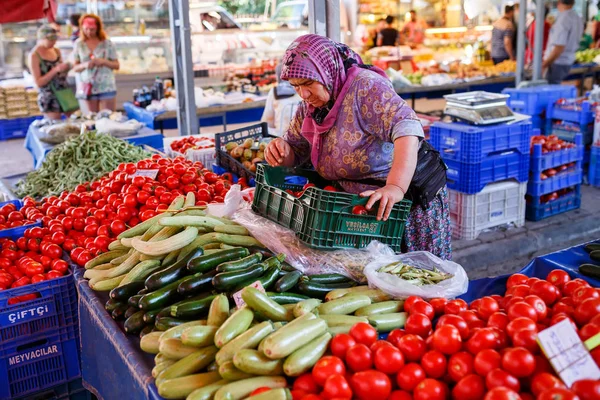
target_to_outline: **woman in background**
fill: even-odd
[[[282,81],[280,77],[282,68],[281,63],[276,66],[276,75],[278,83],[276,87],[271,88],[268,94],[264,111],[261,121],[268,122],[269,134],[280,137],[287,131],[298,104],[300,103],[301,99],[296,93],[295,89],[286,81]]]

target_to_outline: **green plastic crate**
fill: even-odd
[[[314,187],[309,187],[299,199],[284,190],[301,191],[303,186],[286,183],[285,178],[291,176],[302,176],[318,186],[323,187],[331,183],[322,178],[315,171],[265,166],[267,165],[257,165],[256,186],[252,208],[258,214],[293,230],[299,239],[312,248],[323,249],[346,248],[365,248],[371,241],[376,240],[388,245],[396,252],[400,252],[405,225],[412,203],[406,199],[395,205],[387,221],[377,221],[374,215],[352,215],[352,208],[357,205],[366,205],[368,198],[361,198],[360,196],[341,192],[330,192]]]

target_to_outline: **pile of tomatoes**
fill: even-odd
[[[560,139],[555,135],[551,135],[547,136],[543,135],[534,135],[531,139],[531,150],[533,153],[533,149],[536,144],[540,144],[542,147],[542,153],[545,154],[550,152],[559,151],[564,149],[568,149],[575,148],[576,144],[564,141]]]
[[[581,279],[572,279],[564,270],[554,270],[544,280],[514,273],[508,280],[505,296],[493,295],[478,299],[469,304],[459,299],[449,301],[439,298],[427,301],[415,296],[408,297],[403,305],[408,316],[404,329],[393,330],[385,340],[379,340],[376,330],[366,323],[358,323],[346,334],[336,334],[330,345],[331,353],[318,361],[311,372],[298,377],[293,388],[294,400],[356,399],[425,400],[455,399],[460,400],[531,400],[585,400],[600,399],[600,381],[583,380],[576,383],[568,390],[557,376],[536,341],[536,333],[565,319],[572,323],[583,341],[600,332],[600,291]],[[593,359],[600,365],[600,347],[592,352]]]
[[[215,148],[215,142],[213,138],[203,137],[199,137],[187,136],[183,138],[173,141],[170,146],[172,150],[179,153],[184,154],[189,150],[204,149]]]
[[[9,203],[1,207],[0,208],[0,230],[8,229],[18,227],[29,225],[35,223],[43,217],[43,214],[36,209],[34,202],[33,206],[29,203],[18,210],[15,204]]]
[[[562,189],[540,196],[540,203],[545,204],[554,201],[571,194],[575,192],[576,188],[574,187],[570,187]],[[533,201],[533,197],[529,195],[526,195],[526,201],[529,205]]]
[[[573,170],[576,166],[576,162],[572,162],[572,163],[565,164],[557,167],[548,169],[541,172],[540,174],[540,178],[542,181],[548,179],[548,178],[552,178],[558,174],[569,170]]]

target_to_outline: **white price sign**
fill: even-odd
[[[232,296],[236,305],[238,309],[245,305],[246,304],[242,298],[241,293],[243,289],[233,294]],[[264,293],[266,292],[260,281],[256,281],[249,285],[247,285],[254,288]]]

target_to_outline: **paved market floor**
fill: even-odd
[[[482,233],[478,239],[469,241],[457,240],[453,241],[453,258],[466,269],[471,279],[501,275],[515,271],[526,265],[533,257],[551,252],[584,242],[600,238],[600,188],[582,185],[582,204],[581,209],[559,215],[537,222],[526,222],[524,227],[499,229]],[[23,139],[0,142],[0,177],[29,172],[33,167],[32,157],[23,146]],[[221,127],[202,128],[203,133],[219,132]],[[177,136],[177,130],[164,132],[168,136]],[[227,129],[235,129],[240,126],[232,125]]]

